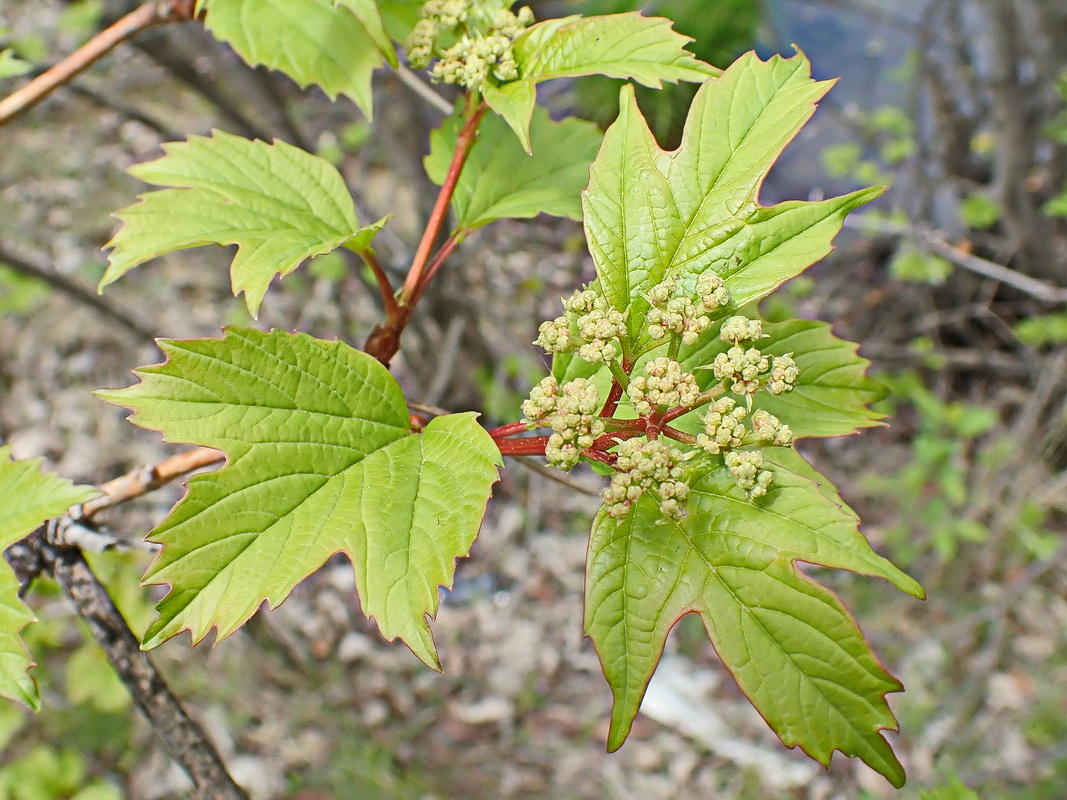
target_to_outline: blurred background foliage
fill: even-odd
[[[836,253],[763,304],[767,317],[824,318],[855,342],[892,391],[882,408],[891,424],[845,440],[803,445],[863,518],[871,541],[925,584],[930,599],[920,604],[866,578],[828,574],[907,693],[892,698],[903,730],[893,738],[911,778],[899,795],[859,766],[838,757],[827,774],[776,744],[724,675],[700,628],[687,618],[672,635],[667,658],[688,681],[658,684],[629,744],[613,757],[602,753],[608,692],[580,632],[581,568],[588,520],[597,503],[522,469],[508,467],[473,558],[463,563],[437,626],[447,674],[428,674],[368,633],[352,605],[347,566],[332,563],[281,607],[211,651],[170,644],[155,655],[257,798],[855,798],[1059,800],[1067,795],[1067,12],[1063,0],[545,0],[532,3],[540,16],[642,10],[671,16],[701,58],[722,67],[751,47],[766,55],[803,48],[819,77],[841,79],[764,185],[763,200],[825,196],[872,183],[891,187],[883,198],[850,219]],[[114,223],[107,215],[142,189],[122,169],[158,154],[158,143],[215,128],[266,139],[279,137],[321,154],[344,171],[365,219],[398,213],[379,239],[381,260],[398,272],[410,257],[434,192],[421,170],[427,134],[441,119],[388,72],[377,80],[375,119],[240,61],[194,26],[153,31],[118,51],[31,113],[0,130],[0,436],[23,456],[44,456],[65,475],[95,483],[172,452],[92,399],[87,389],[126,384],[129,368],[158,358],[148,335],[215,336],[219,323],[250,323],[242,305],[229,296],[223,252],[176,253],[108,291],[108,318],[88,303]],[[541,219],[531,225],[496,224],[470,238],[409,332],[396,371],[411,397],[453,409],[480,408],[490,422],[509,421],[545,363],[530,343],[540,320],[558,313],[558,298],[593,276],[579,226]],[[129,699],[54,587],[44,583],[34,596],[40,622],[27,630],[47,708],[38,716],[0,705],[0,800],[183,798],[188,791],[129,705]],[[260,323],[362,342],[377,317],[371,276],[339,255],[316,260],[269,294]],[[70,51],[134,4],[117,0],[0,0],[0,94]],[[151,617],[152,594],[136,584],[148,554],[132,549],[94,560],[135,629]],[[608,124],[616,110],[618,82],[584,79],[545,86],[548,107]],[[662,144],[676,145],[693,86],[639,91],[639,101]],[[107,523],[131,543],[161,517],[175,489],[118,512]],[[665,712],[670,698],[687,711],[681,718]]]

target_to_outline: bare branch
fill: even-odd
[[[195,5],[193,0],[160,0],[146,3],[96,35],[80,48],[57,64],[7,97],[0,101],[0,125],[28,110],[59,87],[67,83],[117,46],[139,33],[161,23],[191,19]]]
[[[71,515],[75,519],[88,519],[103,510],[141,496],[185,475],[193,471],[221,463],[226,458],[222,452],[204,447],[198,447],[166,459],[153,466],[139,468],[104,484],[99,488],[103,495],[73,509]]]
[[[153,341],[156,335],[126,312],[118,308],[112,303],[71,280],[51,270],[27,260],[5,249],[0,246],[0,263],[22,274],[39,280],[79,302],[97,311],[104,316],[118,324],[139,339],[148,342]]]
[[[44,568],[54,576],[131,694],[135,703],[148,720],[171,756],[182,766],[193,782],[201,800],[248,800],[248,795],[233,781],[216,750],[197,723],[190,718],[146,654],[141,651],[139,643],[101,583],[97,579],[79,549],[54,543],[38,533],[38,547]]]
[[[404,65],[399,65],[395,71],[401,81],[423,99],[446,116],[450,116],[453,112],[453,105],[445,98],[428,85],[415,73]]]
[[[940,232],[913,224],[881,219],[867,214],[849,216],[845,221],[846,227],[879,233],[913,238],[933,252],[960,267],[979,275],[1011,286],[1043,302],[1060,304],[1067,302],[1067,288],[1052,285],[959,249],[946,240]]]

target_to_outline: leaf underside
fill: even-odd
[[[711,458],[694,471],[685,519],[664,520],[656,501],[645,495],[620,519],[601,511],[594,522],[587,565],[586,632],[593,639],[614,697],[609,749],[617,749],[626,739],[671,627],[688,612],[700,614],[714,647],[742,690],[787,746],[797,746],[825,765],[835,750],[860,758],[898,787],[905,780],[903,771],[881,731],[897,729],[885,695],[903,688],[881,665],[837,596],[796,570],[796,560],[881,577],[916,597],[924,596],[920,585],[873,551],[858,529],[858,519],[827,481],[792,449],[764,448],[764,456],[775,477],[766,496],[749,501],[720,459]],[[804,55],[762,61],[750,53],[698,90],[677,152],[663,152],[653,138],[628,86],[623,88],[620,117],[608,131],[583,197],[584,221],[599,284],[608,301],[627,316],[629,352],[646,352],[647,291],[666,277],[685,278],[712,270],[723,278],[731,295],[731,310],[753,303],[827,254],[847,212],[880,193],[876,188],[820,202],[786,202],[769,208],[758,205],[759,186],[783,149],[810,117],[830,84],[813,81]],[[756,345],[769,355],[793,354],[801,371],[796,391],[756,402],[794,427],[797,437],[842,435],[875,424],[881,418],[867,407],[884,391],[864,375],[868,363],[856,355],[856,345],[835,338],[824,323],[796,321],[765,326],[766,337]],[[725,347],[713,331],[679,354],[687,370],[709,364]],[[597,371],[573,359],[557,358],[554,370],[559,380]],[[695,412],[673,423],[692,433],[702,427]],[[706,388],[713,382],[710,370],[695,372]]]
[[[192,136],[188,141],[164,145],[165,157],[130,168],[130,174],[152,185],[168,187],[142,195],[138,202],[115,213],[123,225],[106,247],[113,248],[101,289],[141,263],[173,251],[210,244],[239,246],[230,270],[234,295],[244,291],[249,312],[255,316],[273,276],[289,274],[308,258],[327,253],[369,228],[361,230],[350,194],[337,170],[324,160],[279,140],[269,145],[214,130],[212,137]]]
[[[48,519],[64,514],[73,505],[86,502],[98,494],[94,488],[75,486],[62,478],[40,472],[40,459],[12,461],[10,447],[0,447],[0,553],[36,529]],[[0,555],[0,695],[26,704],[35,710],[40,709],[40,698],[36,684],[27,671],[33,665],[19,633],[26,625],[35,621],[35,617],[19,596],[19,582],[12,568]]]
[[[307,0],[298,3],[288,0],[201,0],[198,7],[207,10],[205,26],[216,38],[229,44],[245,61],[254,66],[261,65],[284,72],[301,86],[318,85],[333,99],[340,93],[350,97],[369,118],[373,112],[372,72],[382,64],[381,51],[388,57],[392,50],[372,3],[361,0]]]
[[[273,608],[303,579],[334,553],[345,552],[352,560],[363,609],[390,641],[399,636],[427,665],[440,668],[427,620],[438,608],[438,586],[451,586],[456,558],[466,555],[476,535],[499,463],[499,451],[471,413],[437,417],[418,433],[411,433],[408,409],[396,380],[375,359],[342,343],[296,334],[229,328],[223,338],[160,342],[168,361],[136,371],[141,383],[127,389],[99,393],[104,399],[134,410],[133,423],[163,432],[166,440],[219,448],[227,453],[229,464],[217,472],[191,478],[187,495],[151,535],[164,549],[146,574],[146,582],[170,584],[170,591],[158,606],[160,615],[145,634],[144,647],[153,647],[187,629],[198,642],[214,627],[221,639],[239,628],[265,600]]]
[[[554,123],[543,108],[538,107],[533,116],[530,134],[534,148],[532,155],[527,155],[506,129],[506,123],[497,116],[489,116],[482,123],[479,136],[467,159],[452,201],[459,231],[467,231],[501,218],[532,218],[541,213],[579,220],[581,216],[580,193],[588,182],[589,169],[602,140],[602,135],[594,124],[573,118]],[[455,148],[461,121],[452,116],[431,138],[431,151],[425,160],[428,176],[438,184],[444,183]]]

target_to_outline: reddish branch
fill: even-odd
[[[484,103],[468,111],[467,120],[458,137],[455,152],[400,294],[399,301],[394,313],[388,315],[386,321],[373,330],[364,347],[365,351],[387,366],[398,350],[400,336],[410,319],[414,308],[429,282],[459,241],[451,236],[431,263],[430,257],[433,246],[441,231],[463,167],[476,140],[478,127],[488,108]]]
[[[515,439],[507,439],[496,441],[502,455],[509,456],[544,455],[549,440],[548,436],[537,436]]]
[[[0,125],[31,108],[56,89],[67,83],[117,46],[139,33],[162,23],[188,20],[193,18],[195,0],[158,0],[143,5],[96,35],[80,48],[57,64],[7,97],[0,101]]]
[[[386,272],[378,260],[376,255],[371,249],[355,251],[372,272],[382,295],[388,319],[397,315],[400,309],[395,297],[395,292]]]
[[[421,297],[422,293],[432,280],[448,257],[453,253],[459,243],[459,238],[452,234],[444,243],[427,266],[420,281],[411,298],[410,304],[415,305]]]

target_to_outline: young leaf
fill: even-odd
[[[533,26],[515,40],[515,56],[522,79],[539,82],[549,79],[597,74],[629,80],[654,88],[660,88],[663,80],[673,83],[680,81],[701,82],[722,72],[699,60],[684,48],[692,39],[672,30],[673,21],[665,18],[647,17],[635,12],[593,17],[554,19]]]
[[[536,97],[534,84],[550,79],[598,74],[637,82],[648,87],[661,88],[663,80],[673,83],[680,81],[701,82],[722,72],[699,60],[684,48],[692,39],[672,30],[673,21],[664,18],[646,17],[637,12],[584,18],[577,16],[546,20],[531,27],[515,40],[514,51],[521,79],[487,91],[485,97],[491,108],[507,120],[527,152],[531,151],[529,139],[529,121]]]
[[[168,252],[209,244],[239,245],[230,270],[234,295],[244,291],[249,312],[255,317],[271,279],[288,274],[308,258],[327,253],[373,226],[361,230],[350,194],[337,170],[324,160],[279,140],[270,145],[214,130],[212,137],[192,136],[188,141],[164,145],[165,157],[132,167],[128,172],[147,183],[168,188],[141,195],[138,202],[115,213],[124,224],[106,246],[114,248],[99,287],[105,287],[136,266]]]
[[[718,79],[704,83],[693,102],[678,150],[670,153],[660,150],[636,104],[631,87],[623,87],[620,115],[608,131],[591,172],[590,188],[582,195],[586,233],[599,278],[609,302],[627,314],[630,339],[639,337],[650,305],[642,295],[667,275],[698,274],[712,269],[725,280],[736,308],[759,299],[827,254],[847,212],[879,195],[882,189],[869,189],[818,202],[793,201],[766,208],[757,203],[758,190],[775,159],[812,114],[831,83],[812,81],[808,60],[800,53],[788,60],[776,55],[764,63],[753,52],[743,56]]]
[[[795,391],[780,395],[761,394],[757,405],[790,426],[795,438],[840,436],[855,433],[860,429],[876,425],[885,416],[869,409],[869,405],[883,398],[887,391],[884,386],[866,376],[870,362],[856,355],[857,345],[834,336],[829,325],[816,321],[792,320],[782,323],[763,323],[765,337],[754,344],[765,354],[771,356],[793,355],[800,372]],[[681,362],[689,369],[712,363],[719,352],[726,352],[729,346],[716,336],[707,340],[692,350],[683,350]],[[696,433],[703,429],[696,413],[678,421],[683,429]],[[702,388],[709,388],[715,381],[710,371],[699,370],[695,373]]]
[[[399,636],[428,666],[440,667],[426,617],[437,613],[439,585],[451,586],[455,558],[466,555],[476,535],[501,456],[492,440],[470,413],[436,417],[421,433],[412,433],[408,408],[396,380],[375,359],[340,342],[319,340],[306,335],[230,328],[221,339],[161,340],[167,362],[137,370],[141,383],[126,389],[98,393],[106,400],[134,410],[133,423],[163,432],[166,440],[224,449],[229,464],[218,472],[190,479],[188,494],[152,535],[164,548],[146,575],[147,582],[170,584],[171,590],[158,606],[160,615],[145,634],[144,645],[151,648],[187,629],[198,642],[215,626],[221,639],[239,628],[265,600],[273,608],[285,599],[297,583],[337,552],[346,552],[353,561],[362,608],[390,641]]]
[[[4,49],[0,51],[0,80],[25,74],[33,70],[33,65],[16,57],[13,50],[9,49]]]
[[[859,757],[899,787],[904,781],[903,771],[880,731],[897,727],[884,696],[903,688],[879,663],[846,610],[832,593],[796,571],[794,560],[884,577],[905,592],[922,597],[920,585],[872,551],[857,529],[857,520],[801,475],[785,470],[778,472],[766,496],[757,503],[748,502],[725,467],[694,477],[685,520],[665,520],[653,500],[645,496],[620,520],[601,511],[594,522],[587,570],[586,633],[593,639],[615,698],[608,747],[618,749],[628,734],[671,627],[684,614],[698,612],[719,655],[742,689],[787,747],[797,746],[825,765],[835,749]]]
[[[385,29],[381,14],[374,0],[334,0],[334,6],[343,5],[347,7],[365,29],[389,64],[395,69],[398,65],[398,61],[395,49]]]
[[[516,80],[497,87],[490,83],[483,88],[483,96],[488,106],[505,120],[518,137],[523,149],[528,156],[533,153],[530,138],[530,126],[536,103],[536,90],[533,81]]]
[[[372,73],[381,63],[379,32],[370,30],[355,10],[374,4],[357,0],[298,0],[200,0],[199,9],[206,9],[205,25],[215,37],[229,44],[251,65],[262,65],[285,72],[302,87],[317,83],[332,99],[342,93],[352,98],[368,118],[372,115],[373,103],[371,88]],[[368,15],[370,25],[374,24],[373,16]]]
[[[496,116],[488,116],[482,124],[479,137],[469,155],[453,197],[458,231],[468,231],[500,218],[530,218],[542,213],[575,219],[581,219],[580,194],[587,183],[589,166],[597,152],[603,137],[593,124],[572,118],[557,122],[552,121],[544,109],[538,107],[533,114],[531,132],[533,155],[524,153],[518,142],[507,133],[504,121]],[[431,151],[424,161],[428,174],[438,185],[444,182],[454,152],[460,125],[458,117],[451,117],[431,137]]]
[[[10,447],[0,447],[0,553],[30,533],[50,518],[64,514],[70,506],[85,502],[98,494],[91,487],[78,487],[56,476],[40,473],[40,459],[11,461]],[[35,710],[40,709],[40,700],[36,685],[27,672],[33,664],[20,637],[21,630],[36,619],[19,597],[19,581],[11,568],[0,554],[0,695],[23,702]]]

